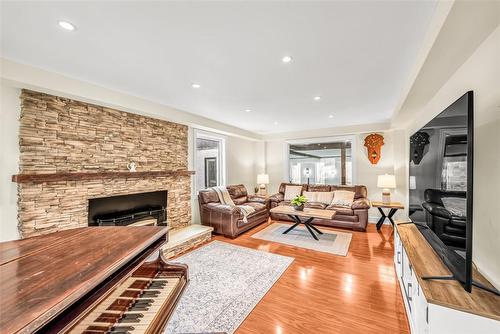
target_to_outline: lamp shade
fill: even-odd
[[[269,175],[267,174],[258,174],[257,177],[257,184],[269,184]]]
[[[395,177],[394,175],[384,174],[385,175],[380,175],[378,176],[377,187],[382,188],[396,188],[396,182]]]

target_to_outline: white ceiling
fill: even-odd
[[[42,68],[144,98],[258,133],[270,133],[389,121],[398,103],[436,6],[436,2],[422,1],[310,2],[136,2],[2,2],[2,57]],[[76,25],[76,32],[67,32],[57,25],[58,20],[66,20]],[[281,58],[289,54],[294,58],[290,64],[282,63]],[[193,81],[202,84],[198,90],[191,87]],[[312,101],[317,94],[323,98],[319,101]]]

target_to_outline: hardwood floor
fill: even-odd
[[[374,224],[369,224],[367,232],[354,232],[347,257],[338,256],[253,238],[250,236],[269,225],[268,223],[253,229],[233,240],[217,235],[212,239],[292,257],[296,259],[282,276],[258,304],[237,330],[236,334],[276,333],[274,334],[300,333],[409,333],[404,307],[393,264],[393,244],[392,227],[384,225],[378,233]]]

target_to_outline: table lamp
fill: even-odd
[[[267,174],[258,174],[257,177],[257,182],[259,185],[259,194],[264,196],[267,195],[266,185],[269,184],[269,175]]]
[[[385,205],[391,202],[390,195],[390,188],[396,188],[396,182],[395,177],[394,175],[384,174],[385,175],[380,175],[378,176],[377,187],[382,188],[383,188],[382,195],[382,201]]]

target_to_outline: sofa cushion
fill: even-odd
[[[331,187],[330,185],[318,184],[309,184],[311,185],[307,185],[306,190],[310,192],[329,192],[331,191]]]
[[[331,187],[331,191],[342,190],[355,192],[354,200],[355,199],[362,198],[366,198],[367,196],[367,190],[365,186],[361,185],[350,186],[336,185],[332,185]]]
[[[292,200],[297,196],[301,195],[302,191],[302,186],[292,186],[288,185],[285,187],[284,200]]]
[[[304,207],[309,208],[321,209],[325,209],[327,206],[328,205],[320,202],[307,202],[304,206]]]
[[[286,183],[281,183],[279,187],[279,188],[278,192],[284,194],[286,186],[300,186],[302,187],[302,191],[306,190],[307,185],[302,184]]]
[[[215,203],[220,202],[217,194],[214,190],[210,189],[206,189],[208,190],[201,190],[199,193],[199,198],[200,204]]]
[[[249,206],[253,208],[256,211],[254,212],[265,211],[267,209],[266,205],[258,202],[248,202],[244,203],[245,206]]]
[[[331,205],[340,206],[350,208],[354,200],[355,193],[351,191],[337,190],[334,192],[334,196]]]
[[[248,201],[248,200],[247,196],[243,196],[241,197],[233,198],[233,201],[235,205],[243,205],[247,203]]]
[[[323,203],[327,205],[328,205],[332,202],[334,193],[332,192],[328,192],[316,191],[314,192],[304,191],[303,194],[310,202],[316,202]]]
[[[330,205],[326,207],[326,209],[333,210],[335,210],[337,213],[336,217],[334,219],[338,218],[337,217],[337,215],[354,215],[354,211],[350,208],[349,208],[342,206]]]

